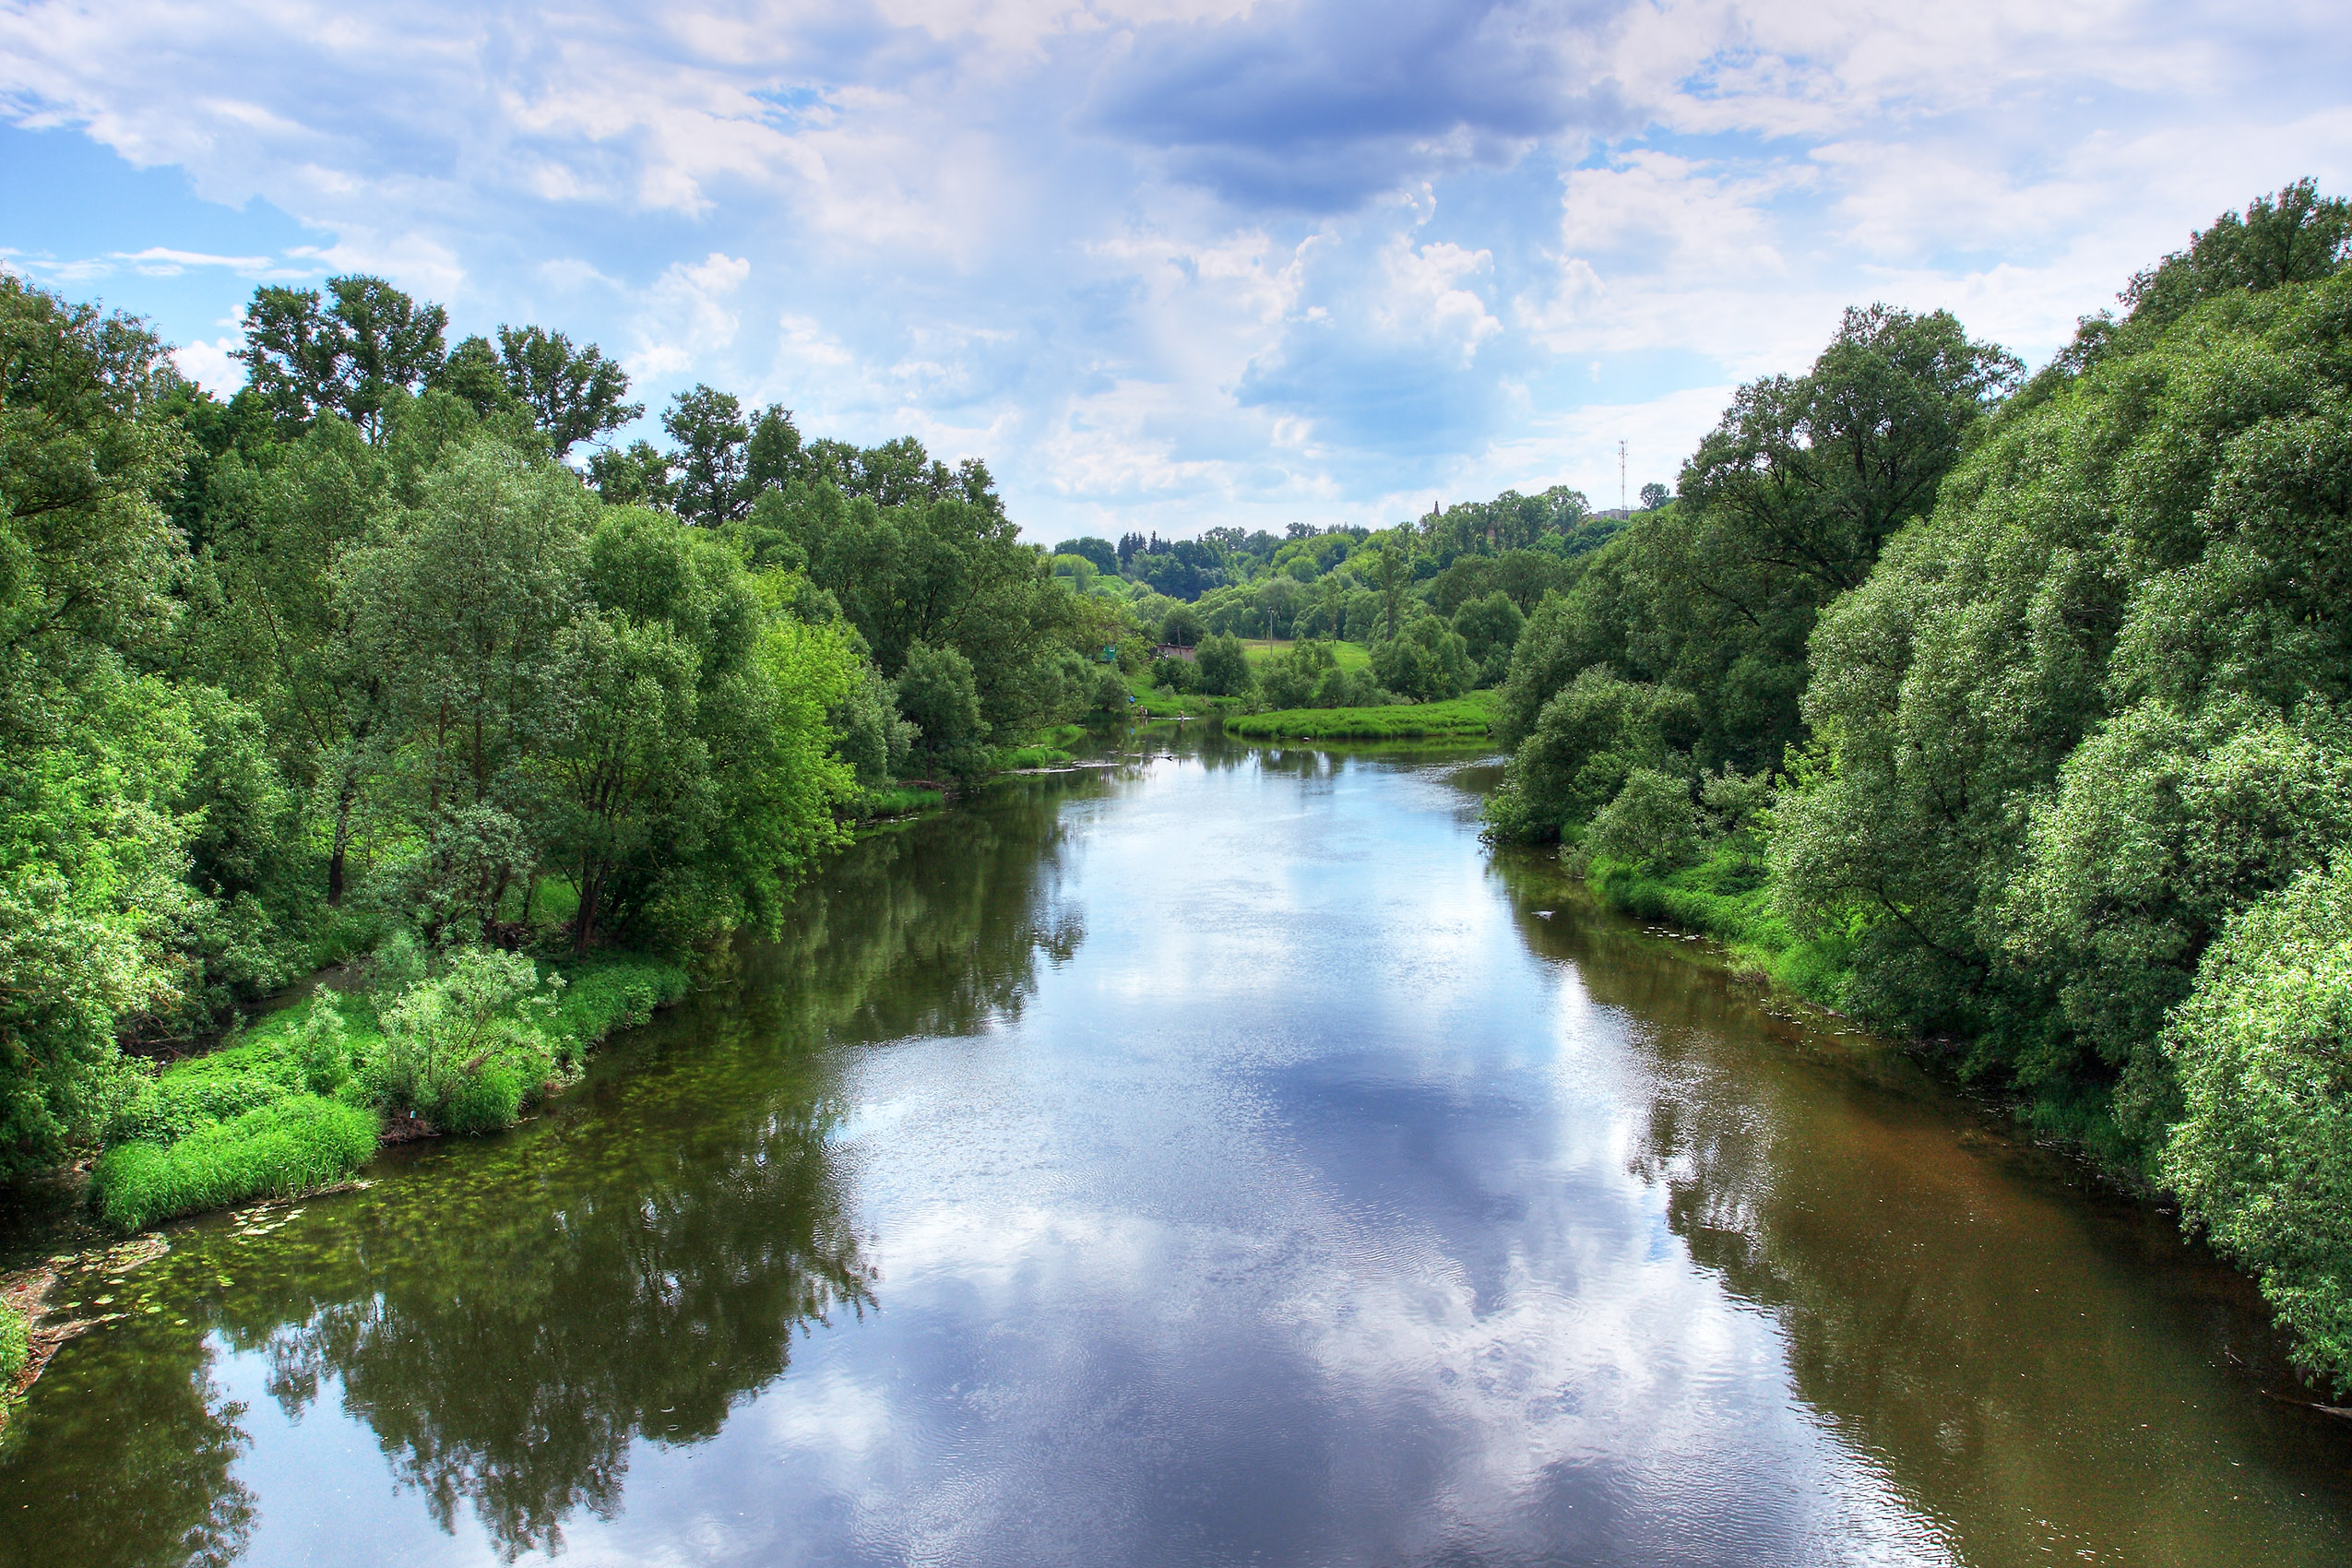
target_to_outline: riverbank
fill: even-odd
[[[686,994],[689,975],[683,965],[649,955],[611,952],[551,961],[539,972],[550,980],[553,1000],[534,1007],[534,991],[481,1009],[474,1033],[486,1041],[499,1024],[529,1029],[545,1048],[554,1071],[538,1083],[517,1083],[500,1099],[475,1090],[444,1126],[386,1102],[386,1086],[411,1051],[433,1049],[416,1020],[393,1015],[415,992],[322,985],[299,1003],[266,1016],[212,1051],[172,1063],[143,1087],[109,1119],[105,1146],[90,1176],[90,1200],[104,1224],[125,1234],[172,1218],[270,1196],[290,1196],[347,1180],[384,1145],[442,1133],[498,1131],[566,1084],[596,1045]],[[438,1069],[468,1081],[488,1078],[499,1063],[445,1062]]]
[[[345,1181],[383,1146],[423,1136],[498,1132],[572,1080],[594,1048],[686,994],[690,979],[684,963],[649,954],[617,949],[539,961],[529,982],[471,1021],[486,1039],[501,1027],[536,1039],[551,1070],[434,1113],[385,1104],[386,1063],[415,1044],[387,1038],[387,1016],[406,997],[362,962],[320,970],[303,999],[241,1024],[211,1050],[173,1062],[133,1091],[107,1117],[87,1188],[89,1204],[106,1229],[125,1235],[167,1220],[266,1198],[295,1196]],[[991,753],[988,778],[1070,761],[1085,730],[1067,724]],[[945,790],[918,780],[867,792],[857,803],[860,821],[893,822],[944,808]],[[0,1384],[7,1380],[14,1336],[0,1305]],[[471,1080],[490,1063],[459,1061],[457,1076]],[[552,897],[542,912],[551,921],[564,913]]]
[[[1447,701],[1387,705],[1374,707],[1296,708],[1229,716],[1223,720],[1226,731],[1244,739],[1301,739],[1368,740],[1447,738],[1476,739],[1488,735],[1496,695],[1482,691]]]

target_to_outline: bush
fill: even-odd
[[[911,646],[895,685],[897,708],[916,727],[911,754],[913,765],[949,777],[976,775],[985,767],[985,743],[992,730],[983,716],[973,666],[964,654],[951,647],[932,647],[920,642]]]
[[[1241,695],[1252,690],[1253,679],[1246,653],[1239,640],[1230,635],[1212,636],[1200,645],[1195,660],[1197,689],[1215,695]]]
[[[1646,870],[1670,870],[1690,859],[1698,842],[1698,823],[1687,785],[1681,779],[1647,767],[1635,767],[1611,802],[1597,814],[1578,847],[1588,861],[1613,861]]]
[[[2184,1224],[2205,1229],[2216,1248],[2251,1269],[2297,1341],[2294,1356],[2300,1370],[2341,1391],[2352,1386],[2352,861],[2340,861],[2329,873],[2310,873],[2244,911],[2206,952],[2191,997],[2176,1011],[2163,1039],[2184,1099],[2184,1113],[2160,1153],[2161,1172],[2181,1196]]]
[[[470,949],[455,954],[445,973],[412,985],[382,1013],[383,1039],[362,1074],[364,1092],[377,1106],[415,1115],[444,1131],[479,1133],[512,1124],[529,1095],[563,1070],[547,1024],[559,1010],[558,994],[540,991],[538,970],[529,958],[493,950]],[[561,977],[550,977],[550,987],[561,987]],[[503,1086],[509,1077],[515,1086],[511,1096]]]
[[[290,1195],[331,1183],[356,1170],[371,1157],[377,1144],[377,1119],[366,1111],[303,1093],[244,1113],[229,1122],[199,1128],[167,1147],[152,1142],[125,1143],[109,1151],[99,1162],[92,1183],[92,1199],[104,1221],[124,1231],[137,1230],[162,1219],[267,1196]]]

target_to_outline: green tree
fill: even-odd
[[[2181,1198],[2183,1223],[2206,1229],[2217,1249],[2250,1268],[2296,1338],[2295,1360],[2304,1372],[2341,1392],[2352,1386],[2352,1073],[2345,1043],[2352,1038],[2352,869],[2340,862],[2331,873],[2310,872],[2241,912],[2203,958],[2192,996],[2176,1012],[2163,1040],[2184,1090],[2184,1113],[2162,1148],[2162,1173]]]
[[[2331,277],[2352,255],[2352,200],[2320,197],[2315,182],[2306,176],[2270,196],[2255,198],[2241,215],[2224,212],[2209,229],[2192,234],[2191,246],[2134,277],[2121,295],[2134,322],[2157,327],[2171,323],[2201,301],[2227,293],[2257,291]]]
[[[1418,701],[1436,701],[1460,695],[1474,681],[1478,672],[1468,655],[1467,640],[1436,616],[1421,615],[1410,623],[1402,635],[1378,645],[1372,651],[1373,671],[1383,686]]]
[[[1547,703],[1514,754],[1503,784],[1488,807],[1489,819],[1503,836],[1538,840],[1557,838],[1564,828],[1585,823],[1620,791],[1634,768],[1678,775],[1687,768],[1687,749],[1700,729],[1696,702],[1677,689],[1623,681],[1602,666],[1588,667]]]
[[[137,321],[68,303],[12,276],[0,276],[0,1170],[17,1174],[50,1163],[101,1114],[108,1084],[118,1079],[116,1032],[177,1006],[185,994],[185,950],[200,910],[185,882],[191,825],[180,814],[199,742],[187,705],[168,681],[137,668],[170,634],[182,558],[163,511],[188,446],[166,409],[177,384],[160,342]]]
[[[249,389],[279,419],[298,429],[325,411],[339,412],[374,443],[383,440],[389,412],[399,399],[422,388],[444,366],[446,312],[437,305],[422,305],[379,277],[347,275],[328,278],[325,292],[265,285],[257,290],[244,317],[244,342],[236,355],[249,366]]]
[[[1194,664],[1198,689],[1215,695],[1241,695],[1252,690],[1253,679],[1248,659],[1240,640],[1229,635],[1207,637],[1199,647]]]
[[[695,388],[676,395],[661,423],[678,446],[670,460],[676,473],[671,495],[678,515],[694,525],[716,528],[743,517],[749,508],[742,490],[747,474],[751,432],[738,398],[698,384]]]
[[[895,686],[897,707],[916,728],[912,764],[944,778],[976,775],[985,765],[985,744],[992,729],[983,716],[970,660],[953,647],[933,647],[919,642],[909,647]]]
[[[1578,847],[1589,861],[1612,861],[1652,872],[1669,871],[1691,857],[1699,842],[1698,822],[1687,780],[1644,766],[1632,767],[1618,792],[1594,817]]]
[[[630,382],[620,363],[605,358],[594,343],[576,349],[565,335],[533,327],[499,327],[498,363],[507,393],[530,410],[536,427],[547,436],[552,456],[561,458],[578,444],[596,440],[643,414],[644,405],[624,402]]]
[[[1476,668],[1476,684],[1494,685],[1507,675],[1513,652],[1526,624],[1526,618],[1508,593],[1499,588],[1482,598],[1466,601],[1452,618],[1453,629],[1463,637],[1467,657]]]

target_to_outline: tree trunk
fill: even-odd
[[[350,821],[356,804],[357,788],[356,778],[347,774],[338,795],[332,847],[328,870],[327,901],[330,907],[340,906],[346,888],[346,858],[350,834]]]

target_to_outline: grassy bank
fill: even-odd
[[[393,1053],[385,1033],[391,999],[322,992],[258,1021],[219,1051],[172,1064],[129,1097],[108,1122],[105,1151],[92,1176],[92,1203],[106,1222],[127,1232],[173,1217],[331,1185],[365,1164],[387,1129],[375,1064]],[[545,966],[564,982],[549,1002],[506,1004],[497,1022],[513,1022],[528,1011],[530,1040],[564,1074],[610,1034],[646,1022],[656,1008],[683,996],[688,978],[683,967],[641,954],[606,953]],[[475,1131],[506,1124],[541,1092],[542,1083],[526,1084]],[[340,1019],[330,1034],[323,1006]]]
[[[1254,665],[1292,651],[1298,645],[1295,639],[1241,638],[1241,642],[1246,658]],[[1344,671],[1353,671],[1370,669],[1372,655],[1367,644],[1336,641],[1329,644],[1337,667]]]
[[[1229,717],[1225,721],[1226,732],[1250,739],[1343,739],[1479,738],[1488,734],[1493,698],[1483,692],[1447,701],[1368,707],[1301,708]]]
[[[1714,938],[1728,947],[1736,964],[1785,990],[1823,1005],[1837,1005],[1848,969],[1839,944],[1800,938],[1774,906],[1764,864],[1752,855],[1720,846],[1705,859],[1660,873],[1620,862],[1601,861],[1591,867],[1586,882],[1606,908]]]

